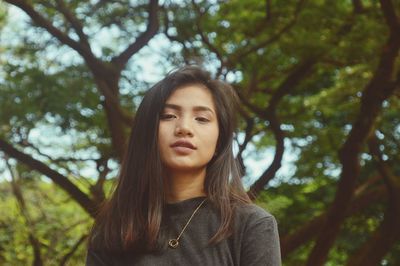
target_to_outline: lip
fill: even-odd
[[[194,150],[198,149],[196,147],[196,146],[191,143],[191,142],[183,140],[179,140],[170,145],[170,147],[175,148],[186,148]]]

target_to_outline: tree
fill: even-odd
[[[34,62],[30,62],[33,66],[23,68],[11,62],[6,65],[6,83],[3,91],[14,97],[3,100],[2,105],[4,109],[2,120],[5,125],[12,125],[13,119],[19,121],[18,115],[26,115],[13,108],[16,100],[20,102],[29,101],[34,113],[24,119],[22,125],[12,126],[0,141],[0,146],[3,151],[34,169],[47,176],[61,187],[86,210],[93,215],[97,205],[104,197],[102,186],[107,170],[107,162],[111,159],[119,159],[123,154],[126,141],[127,130],[132,120],[132,113],[124,108],[119,85],[122,72],[131,57],[147,44],[152,37],[157,33],[159,25],[158,12],[158,0],[152,0],[148,4],[140,3],[135,6],[123,1],[114,5],[106,1],[100,1],[95,4],[79,1],[56,1],[52,3],[45,1],[38,1],[34,3],[26,1],[5,1],[23,10],[28,15],[46,42],[39,43],[28,40],[20,49],[26,49],[25,44],[39,57],[42,49],[49,45],[63,45],[74,51],[74,56],[79,55],[81,61],[79,67],[74,66],[74,62],[69,66],[57,65],[53,66],[50,61],[47,70]],[[93,187],[93,199],[83,192],[67,178],[40,161],[17,149],[3,138],[10,138],[10,133],[14,130],[18,131],[19,145],[32,146],[27,139],[30,130],[39,123],[46,120],[46,115],[53,118],[47,118],[54,121],[64,129],[75,129],[79,131],[87,126],[95,126],[94,131],[109,131],[98,134],[105,139],[111,138],[111,145],[103,150],[98,150],[97,167],[100,171],[100,177]],[[115,26],[120,26],[117,43],[129,43],[120,51],[112,51],[107,47],[96,44],[96,33],[105,28],[111,28]],[[76,112],[68,116],[53,101],[57,101],[70,97],[71,89],[75,89],[75,93],[79,93],[81,97],[90,97],[90,102],[73,102],[78,99],[65,99],[64,106]],[[78,124],[81,114],[86,117],[104,115],[107,122],[107,128],[102,125],[94,125],[88,119],[86,125]],[[30,88],[32,95],[24,96],[18,93],[18,87]],[[49,90],[57,91],[57,95],[52,94],[53,98],[49,97],[43,98]],[[46,79],[47,83],[42,83],[42,88],[36,83],[42,78]],[[137,23],[136,32],[132,32],[131,24]],[[84,108],[89,109],[89,114],[81,113]],[[132,11],[136,16],[132,19],[128,19]],[[37,104],[43,106],[42,110],[35,109]],[[96,55],[95,49],[103,49]],[[139,28],[147,23],[145,30]],[[41,45],[38,50],[34,45]],[[86,148],[93,143],[88,142]],[[32,97],[38,101],[32,102]],[[91,112],[94,106],[96,110]],[[24,80],[26,76],[31,77]],[[36,151],[41,154],[40,150]]]
[[[9,25],[3,32],[2,44],[5,52],[2,56],[3,68],[1,72],[0,121],[0,148],[8,158],[3,161],[10,163],[9,169],[16,169],[21,162],[40,175],[34,175],[39,188],[50,190],[55,188],[42,186],[41,176],[46,176],[69,195],[69,199],[79,204],[90,216],[94,216],[98,206],[105,198],[106,179],[116,175],[116,165],[123,154],[127,136],[133,117],[134,104],[131,100],[142,93],[141,88],[143,84],[136,82],[134,92],[121,85],[131,81],[132,77],[123,72],[127,66],[129,59],[136,55],[159,31],[159,4],[157,0],[137,1],[135,5],[127,1],[119,1],[115,3],[108,1],[61,1],[6,1],[9,5],[1,4],[10,10],[9,20],[15,19],[14,15],[21,16],[26,30],[18,29],[18,25]],[[47,258],[40,256],[40,248],[48,249],[47,243],[39,237],[42,233],[33,231],[28,234],[35,252],[33,263],[40,266]],[[23,215],[30,222],[27,205],[17,181],[11,183]],[[60,260],[61,265],[73,255],[78,246],[70,245],[71,250]],[[76,244],[80,245],[84,239],[83,234]],[[47,134],[48,138],[37,137],[42,134]],[[47,255],[51,258],[54,254],[48,251]],[[14,173],[3,169],[3,173]],[[65,253],[65,248],[57,251]],[[26,223],[28,229],[32,223]],[[21,10],[17,13],[15,7]],[[8,157],[18,161],[9,160]],[[89,173],[83,173],[89,169]]]
[[[275,156],[270,165],[250,188],[251,194],[256,196],[275,179],[282,194],[288,191],[290,182],[300,182],[313,189],[315,194],[324,199],[324,204],[308,211],[309,215],[301,221],[304,225],[294,232],[286,231],[287,235],[283,235],[282,247],[285,257],[293,250],[312,239],[316,239],[306,265],[321,265],[325,263],[347,217],[355,215],[360,203],[368,207],[374,202],[384,180],[388,209],[385,213],[385,218],[355,254],[349,258],[349,265],[377,265],[399,240],[398,231],[394,228],[400,216],[396,197],[399,178],[395,173],[398,156],[387,155],[389,149],[397,150],[398,146],[392,143],[393,139],[398,143],[398,120],[393,121],[393,112],[397,114],[398,99],[395,95],[399,88],[398,56],[399,48],[399,25],[398,4],[391,1],[380,1],[380,5],[358,1],[350,3],[338,0],[334,3],[294,1],[289,4],[277,1],[230,1],[217,7],[209,3],[192,1],[192,8],[173,16],[174,22],[170,24],[169,31],[175,26],[175,35],[166,32],[170,39],[181,44],[186,59],[199,57],[218,66],[216,73],[233,81],[244,106],[241,114],[244,119],[243,130],[246,134],[239,150],[239,155],[254,136],[260,136],[259,146],[275,144]],[[295,174],[286,182],[276,180],[285,151],[291,145],[285,145],[285,139],[291,142],[292,149],[298,152]],[[192,32],[186,26],[189,20],[194,21],[195,28]],[[323,213],[307,222],[310,216],[314,214]],[[374,142],[376,147],[368,149],[369,142]],[[324,190],[326,197],[321,196],[319,190]],[[323,188],[325,184],[330,184],[329,189]],[[297,239],[295,246],[291,243],[293,239]]]
[[[241,100],[238,158],[248,174],[251,170],[246,159],[265,156],[266,151],[273,151],[274,157],[270,164],[250,187],[249,194],[277,217],[280,225],[282,254],[286,265],[358,265],[395,264],[400,261],[399,229],[395,226],[400,218],[399,181],[400,110],[399,93],[399,4],[398,0],[382,0],[378,3],[366,1],[271,1],[166,1],[160,6],[157,1],[139,2],[133,6],[129,1],[53,1],[5,1],[25,11],[31,22],[26,33],[16,39],[17,44],[6,48],[8,54],[1,83],[0,149],[8,156],[17,159],[19,163],[11,161],[10,168],[21,169],[20,162],[48,177],[88,213],[93,216],[97,206],[105,197],[106,180],[115,177],[137,101],[148,86],[125,71],[142,74],[133,57],[154,38],[164,35],[172,44],[162,59],[167,64],[178,65],[195,62],[206,66],[217,76],[233,84]],[[48,131],[49,136],[68,137],[60,142],[46,142],[34,135]],[[85,177],[85,169],[97,170],[93,178]],[[112,40],[103,36],[117,36]]]

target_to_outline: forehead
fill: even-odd
[[[213,110],[215,110],[215,105],[213,96],[211,92],[208,88],[201,84],[194,84],[190,85],[186,85],[178,88],[174,90],[168,98],[166,102],[168,104],[173,104],[178,105],[183,107],[198,106],[204,106],[208,107]]]

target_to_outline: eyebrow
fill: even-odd
[[[214,114],[214,111],[210,108],[206,106],[194,106],[193,109],[195,111],[206,111],[210,112]],[[168,108],[173,109],[178,111],[182,110],[182,107],[178,105],[174,104],[170,104],[166,103],[164,108]]]

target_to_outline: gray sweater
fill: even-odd
[[[281,265],[280,251],[277,224],[274,217],[261,208],[253,204],[240,207],[236,209],[233,234],[228,238],[221,241],[213,245],[208,244],[209,239],[215,234],[219,227],[220,221],[218,212],[214,209],[210,203],[206,201],[202,207],[197,212],[179,240],[179,246],[175,249],[167,247],[160,252],[138,256],[130,256],[126,258],[117,257],[113,257],[100,252],[95,252],[89,248],[86,262],[86,266],[114,265],[146,265],[150,266],[167,265],[212,266],[235,265],[241,266],[264,265],[274,266]],[[170,232],[170,238],[176,238],[188,220],[193,211],[204,198],[193,198],[177,203],[167,205],[166,213],[168,213]]]

